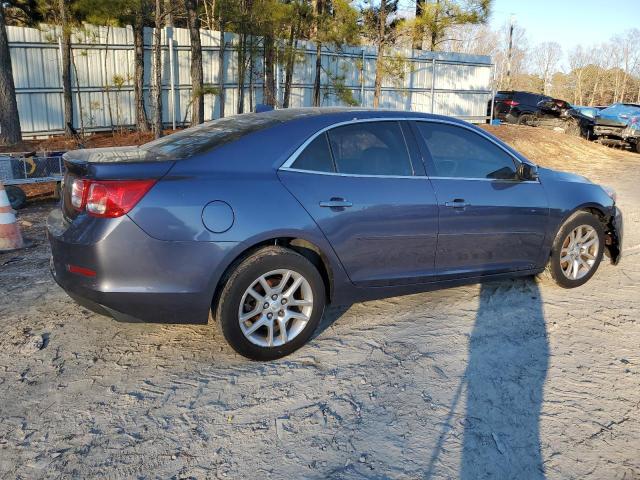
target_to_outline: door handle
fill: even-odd
[[[470,206],[470,204],[463,199],[454,199],[453,201],[447,202],[446,201],[444,205],[447,207],[458,208],[464,208],[468,206]]]
[[[320,207],[333,208],[347,208],[353,206],[352,202],[346,200],[342,198],[335,197],[328,201],[320,201],[319,204]]]

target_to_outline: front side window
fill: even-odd
[[[494,179],[513,180],[517,178],[515,163],[509,154],[484,137],[466,128],[445,124],[426,122],[416,122],[417,128],[424,140],[431,157],[435,171],[432,176],[457,178]]]
[[[394,121],[381,121],[377,122],[362,122],[335,128],[327,132],[336,167],[337,173],[389,176],[413,176],[413,171],[405,142],[399,123]]]

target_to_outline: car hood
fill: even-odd
[[[592,184],[592,182],[585,177],[580,175],[568,172],[560,171],[547,168],[539,167],[538,170],[538,174],[543,183],[545,179],[556,181],[579,183],[585,183]]]

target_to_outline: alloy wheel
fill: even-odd
[[[597,260],[600,246],[598,234],[592,226],[588,225],[580,225],[571,231],[567,236],[563,242],[560,254],[560,266],[565,277],[571,280],[577,280],[582,278],[588,274],[594,266]]]
[[[302,332],[310,318],[313,310],[313,295],[310,283],[304,276],[297,272],[287,269],[280,269],[266,273],[255,280],[247,289],[243,295],[239,306],[238,319],[240,327],[245,337],[254,344],[263,347],[277,347],[289,342]]]

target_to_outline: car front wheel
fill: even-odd
[[[290,354],[305,344],[313,334],[322,316],[325,304],[325,290],[322,278],[315,266],[305,257],[292,250],[275,246],[260,249],[239,263],[229,276],[220,295],[216,312],[217,321],[225,338],[235,351],[248,358],[263,361],[276,359]]]
[[[552,277],[559,286],[566,288],[573,288],[584,284],[594,275],[602,259],[604,246],[604,230],[598,218],[588,212],[578,212],[573,215],[562,225],[554,241],[548,265],[548,269]]]

